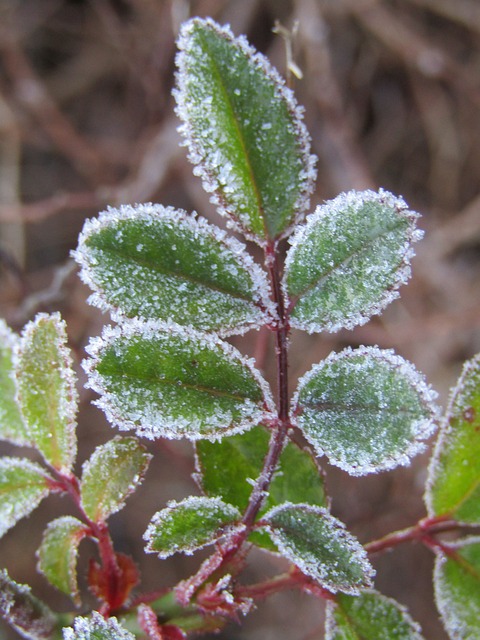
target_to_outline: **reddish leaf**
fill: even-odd
[[[91,592],[100,600],[108,604],[112,611],[122,606],[129,596],[131,591],[139,583],[139,576],[137,567],[130,557],[121,553],[115,553],[118,570],[114,572],[101,565],[93,559],[90,562],[88,574],[88,581]]]

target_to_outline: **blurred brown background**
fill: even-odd
[[[85,219],[110,204],[156,201],[199,212],[221,224],[178,144],[172,96],[176,31],[180,22],[191,15],[210,16],[243,34],[285,74],[284,42],[271,32],[276,19],[289,29],[298,20],[295,59],[305,76],[294,84],[319,160],[317,185],[311,207],[343,190],[382,186],[405,197],[410,206],[423,213],[420,225],[427,231],[413,264],[414,277],[398,301],[364,327],[330,336],[293,335],[291,358],[291,384],[316,361],[346,345],[373,344],[393,348],[416,364],[440,393],[443,404],[464,360],[480,350],[480,4],[473,0],[0,0],[0,313],[17,331],[39,311],[60,311],[68,323],[70,339],[78,364],[89,336],[97,334],[107,318],[85,304],[89,291],[80,283],[69,254]],[[161,562],[142,552],[141,536],[152,514],[170,498],[181,499],[193,491],[191,447],[180,442],[149,445],[156,456],[146,482],[125,510],[110,520],[118,549],[133,553],[142,570],[145,591],[173,584],[197,568],[199,557]],[[363,479],[350,479],[343,473],[328,468],[328,484],[333,497],[333,511],[365,542],[423,517],[422,495],[428,457],[422,456],[410,468]],[[377,587],[410,607],[429,640],[445,639],[433,602],[431,584],[432,554],[413,544],[373,559],[378,572]],[[219,637],[233,640],[322,639],[323,604],[310,597],[286,592],[261,604],[242,626],[231,623]],[[70,509],[67,498],[49,498],[39,510],[8,533],[0,543],[0,562],[18,582],[31,582],[34,592],[62,611],[71,605],[35,573],[35,553],[44,523]],[[100,412],[90,405],[92,393],[82,390],[78,432],[80,443],[79,464],[113,433]],[[283,568],[283,562],[255,554],[245,579],[258,580]],[[235,344],[250,354],[256,352],[256,332]],[[267,343],[265,375],[272,380],[272,345]],[[94,548],[84,542],[80,559],[81,568]],[[18,637],[0,625],[0,638]],[[16,454],[14,446],[2,445],[2,452]],[[86,380],[78,367],[81,386]]]

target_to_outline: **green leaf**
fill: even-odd
[[[14,373],[14,360],[15,352],[19,341],[18,336],[11,331],[2,319],[0,319],[0,439],[9,441],[20,446],[29,444],[29,442],[21,414],[16,399],[16,385]]]
[[[210,496],[219,496],[227,502],[236,506],[243,512],[247,507],[254,482],[261,473],[269,445],[270,435],[264,428],[259,426],[247,432],[213,443],[205,441],[196,442],[196,467],[197,477],[205,493]],[[288,443],[281,456],[278,468],[270,487],[269,495],[264,508],[270,508],[282,502],[307,502],[325,507],[326,500],[320,472],[310,454],[292,443]]]
[[[134,437],[116,437],[110,441],[96,448],[90,459],[83,464],[81,488],[81,498],[84,511],[88,518],[95,522],[105,521],[109,516],[123,508],[127,498],[142,482],[152,456],[146,450]]]
[[[153,517],[144,535],[147,552],[157,553],[160,558],[165,558],[179,552],[189,555],[196,550],[215,542],[226,534],[239,529],[228,526],[240,519],[240,512],[235,507],[224,502],[218,498],[212,498],[191,496],[178,503],[174,501],[168,502],[168,507],[156,513]]]
[[[215,336],[183,328],[177,325],[151,322],[145,323],[133,320],[125,322],[115,329],[105,328],[103,339],[97,339],[88,348],[93,357],[86,365],[90,387],[103,396],[97,403],[106,413],[110,421],[123,429],[135,429],[139,435],[153,439],[161,437],[198,439],[202,438],[213,439],[244,431],[270,415],[274,404],[267,385],[251,361],[245,358],[235,349]]]
[[[405,608],[394,600],[383,595],[376,591],[371,590],[363,592],[356,596],[338,594],[335,602],[327,602],[326,640],[423,640],[420,627],[410,616]]]
[[[380,313],[398,294],[398,288],[408,280],[411,272],[410,262],[413,252],[411,245],[423,235],[414,229],[418,215],[408,209],[404,201],[381,189],[378,193],[371,191],[345,193],[319,207],[296,232],[291,241],[292,246],[288,253],[285,265],[285,286],[292,310],[290,318],[291,326],[313,333],[326,330],[331,332],[365,323],[372,315]]]
[[[228,503],[236,506],[242,512],[246,509],[254,483],[263,469],[263,464],[269,448],[270,435],[264,428],[258,426],[245,433],[226,438],[219,442],[200,441],[196,443],[196,477],[200,485],[208,496],[218,496]],[[321,473],[309,451],[300,449],[296,444],[289,442],[283,450],[275,475],[269,489],[269,493],[260,512],[259,517],[269,509],[283,502],[305,502],[320,506],[326,506],[327,502]],[[262,531],[254,531],[249,535],[249,540],[260,546],[271,550],[275,548],[267,534]]]
[[[331,463],[343,469],[352,475],[363,475],[408,464],[411,457],[424,450],[424,441],[432,434],[437,410],[435,404],[436,393],[432,391],[412,365],[391,351],[370,347],[362,347],[355,350],[349,348],[338,354],[332,354],[323,362],[315,366],[300,379],[298,389],[292,402],[294,419],[317,453],[327,455]]]
[[[77,407],[77,396],[70,354],[66,346],[66,327],[59,314],[38,314],[35,320],[27,325],[22,336],[16,370],[18,382],[18,395],[19,403],[25,422],[28,436],[32,443],[41,453],[47,463],[63,473],[70,473],[76,454],[75,418]]]
[[[103,309],[111,309],[131,317],[170,320],[205,331],[216,331],[224,335],[242,332],[251,327],[258,327],[270,321],[266,310],[270,308],[269,287],[265,272],[259,268],[245,251],[245,246],[216,227],[183,212],[159,205],[122,206],[119,210],[111,208],[100,214],[100,218],[87,221],[79,240],[79,247],[74,255],[82,268],[81,277],[95,292],[89,301]]]
[[[442,428],[430,466],[427,484],[426,499],[429,515],[447,516],[466,523],[480,524],[480,354],[466,363],[456,386],[452,392]]]
[[[0,536],[14,526],[18,520],[30,514],[49,493],[52,489],[53,478],[39,465],[24,458],[2,457],[0,461]]]
[[[452,640],[475,640],[480,637],[480,542],[478,538],[467,538],[456,545],[448,555],[441,554],[437,556],[434,574],[434,582],[436,602],[446,629]]]
[[[91,533],[88,527],[76,518],[69,516],[64,516],[50,522],[44,533],[41,545],[38,550],[38,569],[52,585],[72,598],[77,606],[80,604],[77,582],[76,565],[79,545],[82,539]]]
[[[304,504],[285,503],[267,512],[263,519],[268,525],[267,529],[279,552],[298,567],[304,574],[314,579],[323,587],[334,593],[338,591],[346,593],[357,594],[360,589],[371,586],[371,582],[374,572],[367,558],[366,552],[357,540],[347,531],[342,523],[331,515],[325,508]]]
[[[277,71],[242,38],[235,38],[228,27],[221,27],[210,19],[204,20],[198,18],[183,24],[179,39],[178,72],[177,112],[184,124],[181,129],[189,148],[189,157],[195,166],[195,173],[201,176],[205,190],[213,193],[213,202],[218,205],[220,213],[230,216],[241,230],[250,238],[260,243],[285,235],[288,229],[307,208],[314,179],[314,159],[310,154],[310,144],[300,110],[291,91],[287,89]]]
[[[15,583],[5,570],[0,570],[0,614],[10,626],[14,628],[22,637],[34,640],[48,640],[57,637],[57,620],[54,614],[46,605],[31,594],[30,586]]]
[[[72,628],[63,628],[63,635],[64,640],[135,640],[135,636],[122,626],[114,616],[106,619],[97,612],[94,611],[89,618],[79,617],[75,618],[73,630]]]

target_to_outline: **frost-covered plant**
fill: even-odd
[[[43,463],[16,456],[0,459],[0,533],[4,533],[54,491],[71,495],[79,516],[59,517],[48,525],[38,552],[38,569],[50,583],[81,606],[76,567],[79,544],[86,537],[97,542],[100,562],[91,561],[87,580],[100,609],[84,617],[55,614],[3,571],[0,575],[0,610],[11,625],[26,638],[173,640],[221,628],[227,620],[249,612],[257,599],[283,589],[297,588],[327,602],[326,639],[419,640],[422,633],[403,606],[373,589],[374,572],[367,556],[408,540],[421,541],[437,555],[434,579],[438,608],[451,639],[471,639],[480,637],[480,540],[476,537],[461,537],[466,528],[480,525],[480,357],[470,360],[453,392],[429,469],[426,496],[427,516],[409,528],[363,546],[331,512],[318,459],[321,455],[351,475],[365,475],[407,464],[422,449],[438,421],[435,394],[412,365],[391,351],[372,347],[348,348],[313,366],[299,381],[292,398],[288,392],[289,331],[293,328],[310,332],[333,331],[362,324],[390,303],[409,276],[417,216],[402,200],[385,191],[348,192],[321,206],[303,222],[316,173],[301,109],[276,71],[244,41],[210,20],[195,19],[182,26],[175,97],[190,158],[219,211],[237,232],[264,251],[264,268],[254,262],[243,243],[203,219],[169,207],[147,204],[109,209],[86,223],[75,255],[83,278],[94,291],[90,302],[111,312],[116,324],[89,344],[88,385],[100,395],[97,402],[114,426],[137,435],[117,436],[97,448],[75,476],[77,396],[64,323],[57,314],[36,316],[20,338],[0,323],[0,437],[16,444],[36,448]],[[151,457],[139,439],[186,438],[195,442],[198,495],[168,503],[153,516],[145,533],[146,551],[162,558],[215,545],[196,573],[161,595],[130,594],[140,581],[134,560],[114,550],[107,522],[142,482]],[[265,326],[275,335],[277,378],[275,398],[254,361],[245,357],[224,338]],[[252,545],[289,562],[286,572],[259,584],[240,584],[238,579]],[[280,245],[286,237],[291,245],[282,266]]]

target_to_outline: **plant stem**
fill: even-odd
[[[214,574],[218,575],[230,563],[234,564],[235,557],[251,531],[264,500],[276,469],[291,425],[289,415],[288,374],[288,343],[289,323],[281,283],[281,270],[278,253],[278,243],[272,242],[267,245],[265,252],[265,263],[271,280],[273,297],[277,310],[278,322],[273,328],[276,334],[277,390],[277,417],[273,424],[269,447],[262,469],[250,496],[249,502],[242,518],[244,529],[234,535],[225,546],[219,546],[214,554],[207,559],[195,575],[179,584],[175,589],[177,599],[184,607],[192,599],[196,591]],[[232,575],[238,572],[238,567],[229,567]]]
[[[58,488],[71,496],[83,519],[88,524],[92,536],[97,540],[100,557],[108,588],[107,600],[102,611],[107,616],[112,609],[119,607],[118,599],[119,583],[121,576],[121,572],[107,525],[104,523],[97,523],[91,520],[86,514],[83,508],[81,498],[80,484],[78,478],[74,475],[64,475],[54,469],[57,480]]]
[[[436,534],[459,529],[462,525],[456,521],[447,519],[444,517],[437,517],[435,518],[425,518],[409,528],[391,533],[379,539],[366,544],[365,548],[368,553],[378,553],[394,547],[404,542],[411,541],[419,541],[425,543],[427,547],[431,547],[432,536]]]
[[[288,373],[288,341],[289,323],[285,309],[284,298],[281,283],[281,271],[278,258],[278,243],[271,243],[266,247],[265,260],[269,273],[272,286],[273,296],[277,308],[278,318],[278,323],[276,327],[276,344],[278,415],[275,427],[273,430],[268,452],[264,462],[264,466],[252,492],[249,503],[243,517],[243,522],[249,531],[254,523],[260,509],[278,463],[290,425],[289,414]]]

